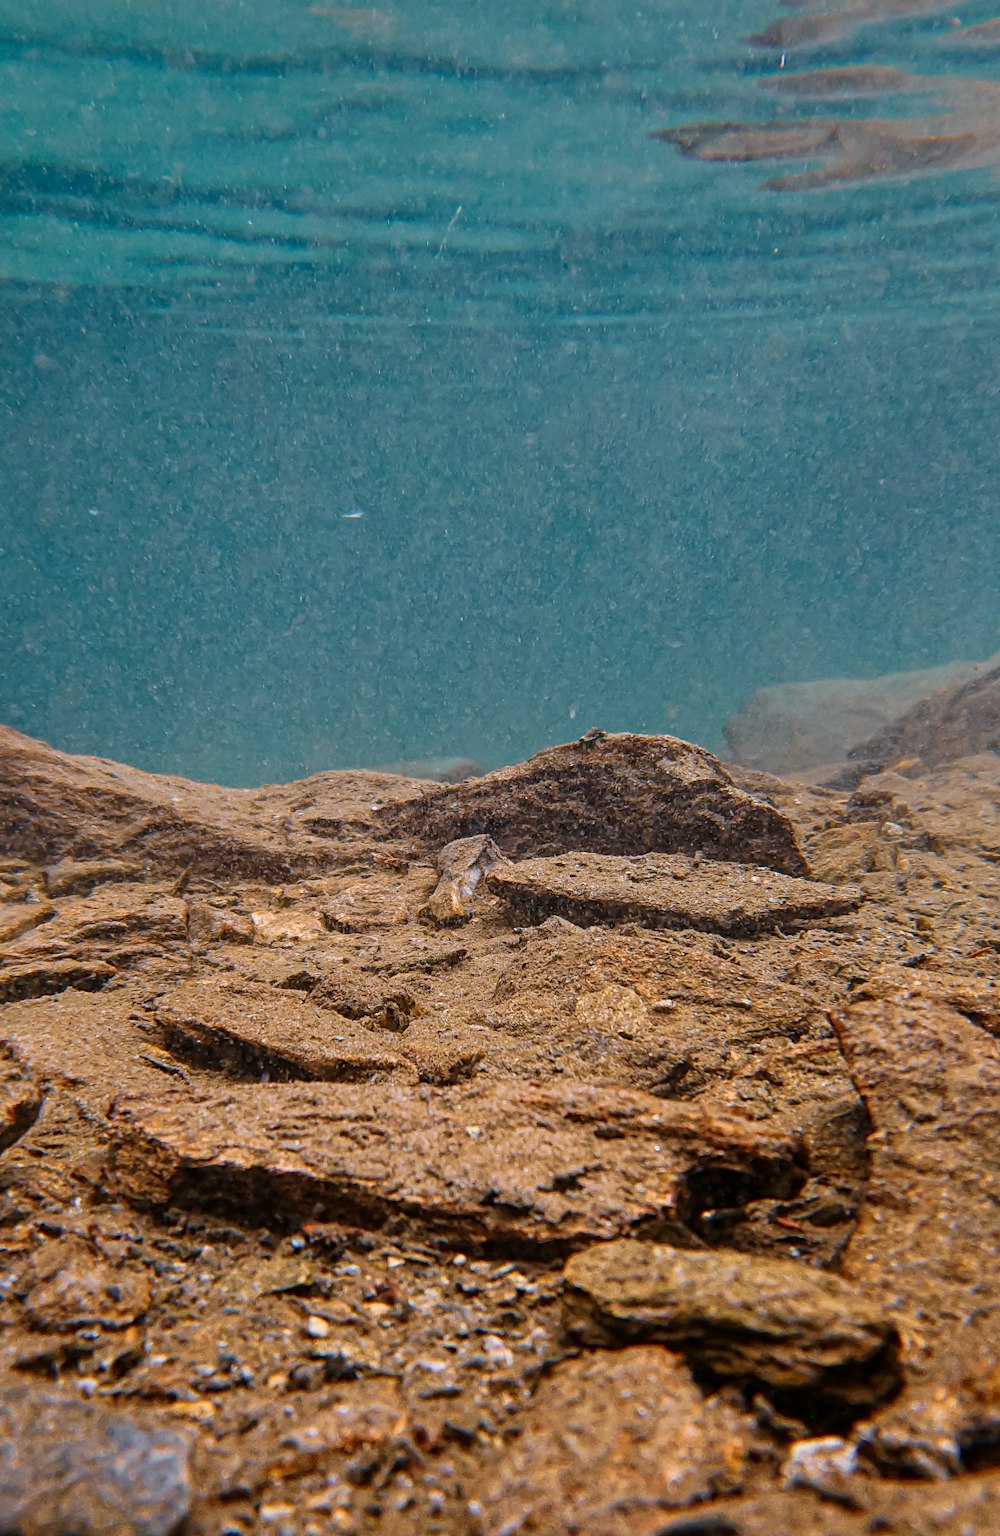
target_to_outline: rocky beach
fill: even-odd
[[[1000,1528],[1000,925],[1000,669],[990,664],[911,707],[830,770],[783,779],[665,736],[592,733],[511,767],[453,784],[364,771],[322,773],[292,784],[234,791],[59,752],[11,729],[0,734],[0,1531],[28,1536],[323,1536],[559,1536],[994,1536]]]

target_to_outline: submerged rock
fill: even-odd
[[[232,1210],[259,1223],[285,1224],[309,1216],[376,1228],[423,1231],[457,1245],[556,1254],[621,1234],[677,1228],[696,1214],[707,1193],[727,1189],[730,1201],[798,1189],[804,1177],[802,1146],[792,1137],[775,1135],[750,1123],[711,1117],[695,1106],[671,1104],[624,1089],[507,1084],[440,1090],[388,1081],[375,1099],[365,1087],[335,1084],[281,1084],[120,1096],[110,1126],[117,1183],[126,1197],[145,1205],[189,1205]]]
[[[757,690],[740,711],[725,722],[723,730],[732,758],[743,766],[775,774],[791,774],[815,767],[838,764],[855,748],[937,691],[966,681],[987,667],[988,663],[955,662],[941,667],[893,673],[870,679],[832,678],[776,684]]]
[[[0,1057],[0,1151],[12,1144],[29,1128],[37,1116],[41,1106],[41,1094],[32,1079],[13,1062]]]
[[[524,1420],[524,1431],[475,1490],[470,1511],[477,1536],[499,1536],[516,1531],[527,1536],[549,1536],[564,1529],[585,1536],[655,1536],[664,1529],[664,1512],[740,1491],[753,1423],[727,1400],[702,1395],[680,1357],[648,1344],[625,1349],[613,1355],[588,1353],[560,1364],[542,1382]]]
[[[144,1428],[123,1414],[83,1402],[67,1393],[33,1388],[8,1388],[0,1393],[0,1530],[13,1536],[117,1536],[177,1536],[188,1518],[191,1500],[188,1441],[176,1432],[160,1427]]]
[[[1000,665],[994,664],[976,672],[974,676],[924,698],[891,724],[854,746],[848,755],[868,772],[883,768],[900,761],[917,760],[926,768],[934,768],[986,751],[1000,753]]]
[[[395,776],[348,772],[320,774],[291,785],[256,789],[230,789],[171,776],[152,774],[104,759],[63,753],[9,728],[0,727],[0,827],[6,852],[47,865],[64,860],[139,863],[146,867],[211,871],[230,878],[250,875],[281,879],[297,871],[328,867],[332,861],[331,838],[338,839],[372,820],[372,806],[412,797],[419,784]]]
[[[591,853],[568,853],[555,857],[506,862],[491,871],[487,883],[520,922],[537,922],[554,915],[581,925],[631,922],[651,928],[690,929],[746,937],[792,925],[818,921],[849,912],[861,905],[862,894],[856,887],[842,886],[838,888],[744,865],[658,854],[627,858]]]
[[[849,1067],[873,1122],[871,1175],[858,1226],[844,1257],[843,1273],[857,1284],[891,1292],[893,1315],[902,1337],[906,1386],[901,1396],[870,1423],[864,1437],[868,1453],[889,1470],[924,1476],[950,1475],[1000,1445],[1000,1278],[997,1267],[1000,1231],[1000,1044],[982,1029],[944,1006],[915,998],[897,1002],[862,1002],[831,1015]]]
[[[234,1077],[275,1081],[303,1080],[375,1083],[397,1075],[415,1081],[416,1070],[404,1057],[386,1048],[372,1030],[345,1017],[335,1024],[317,1009],[294,995],[275,996],[272,989],[214,980],[209,983],[187,983],[161,994],[152,1011],[161,1041],[175,1055]]]
[[[772,806],[740,790],[718,760],[708,752],[672,737],[593,732],[572,743],[540,752],[526,762],[449,789],[431,791],[410,802],[387,807],[377,815],[384,836],[408,837],[435,848],[459,838],[487,834],[508,857],[541,856],[582,849],[609,854],[680,852],[765,866],[794,876],[809,873],[789,820]]]
[[[929,774],[904,764],[847,794],[745,772],[737,785],[706,755],[663,738],[598,736],[453,791],[355,773],[269,789],[230,792],[62,755],[0,735],[0,1399],[22,1391],[53,1406],[0,1423],[0,1465],[23,1479],[0,1514],[17,1533],[143,1531],[148,1459],[129,1464],[129,1487],[92,1506],[109,1481],[80,1437],[161,1433],[139,1404],[190,1427],[197,1503],[186,1493],[186,1449],[164,1451],[165,1474],[192,1529],[469,1534],[470,1502],[484,1532],[653,1536],[869,1536],[874,1529],[994,1536],[998,1525],[997,1098],[1000,757],[987,753]],[[668,1254],[675,1312],[624,1294],[571,1293],[597,1348],[566,1338],[561,1267],[592,1264],[607,1248]],[[529,924],[498,887],[509,874],[526,903],[565,899],[556,865],[598,905]],[[496,815],[522,865],[485,871],[504,844],[473,823],[471,845],[447,848],[452,814]],[[763,861],[800,857],[792,820],[825,886]]]
[[[898,1386],[898,1339],[893,1321],[858,1290],[836,1276],[794,1262],[712,1251],[690,1252],[654,1243],[624,1240],[574,1254],[565,1267],[565,1324],[571,1338],[593,1344],[652,1339],[684,1353],[692,1365],[718,1379],[753,1384],[784,1393],[809,1393],[857,1413],[889,1395]]]

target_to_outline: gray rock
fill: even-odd
[[[66,1394],[29,1387],[5,1390],[0,1396],[0,1536],[175,1536],[188,1517],[191,1497],[188,1441],[165,1427],[144,1428],[131,1419]]]
[[[895,673],[872,679],[838,678],[779,684],[758,690],[739,713],[728,719],[723,728],[729,750],[736,763],[775,774],[793,773],[813,767],[840,763],[858,746],[932,694],[973,677],[990,663],[955,662],[942,667]]]

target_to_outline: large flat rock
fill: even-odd
[[[658,852],[703,853],[706,857],[765,866],[794,876],[808,873],[790,821],[777,808],[740,790],[713,754],[672,737],[592,732],[576,742],[542,751],[524,763],[454,787],[431,790],[409,802],[388,806],[377,815],[384,834],[410,838],[435,851],[456,839],[487,834],[507,857],[545,856],[577,848],[611,854]]]
[[[892,1319],[861,1292],[837,1276],[788,1261],[721,1252],[688,1252],[661,1244],[625,1240],[599,1246],[573,1256],[566,1265],[564,1302],[567,1328],[573,1338],[595,1344],[651,1340],[684,1352],[694,1365],[720,1379],[762,1385],[769,1389],[831,1399],[857,1410],[881,1400],[896,1387],[898,1339]]]
[[[384,1044],[388,1038],[350,1019],[325,1011],[289,992],[212,978],[172,988],[158,997],[152,1011],[163,1045],[180,1057],[236,1077],[274,1081],[315,1080],[375,1082],[397,1075],[415,1081],[418,1073],[409,1060]]]
[[[748,938],[788,926],[824,920],[857,909],[863,898],[857,887],[827,885],[744,864],[692,859],[685,855],[649,854],[631,857],[575,852],[496,865],[486,877],[488,886],[521,922],[539,922],[554,914],[580,925],[630,922],[653,928],[691,929]]]
[[[364,1226],[418,1230],[458,1244],[554,1254],[620,1235],[676,1229],[724,1189],[729,1201],[799,1188],[804,1175],[802,1144],[745,1122],[713,1118],[695,1106],[670,1104],[626,1090],[510,1084],[442,1090],[389,1083],[377,1094],[356,1085],[295,1083],[121,1095],[112,1110],[110,1127],[117,1183],[128,1198],[145,1205],[193,1205],[226,1209],[253,1223],[284,1225],[310,1216]]]

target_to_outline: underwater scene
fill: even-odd
[[[1000,0],[0,0],[0,1536],[999,1536],[1000,1498]]]
[[[267,0],[0,0],[0,522],[2,719],[59,747],[241,786],[334,768],[461,759],[487,769],[599,727],[670,733],[725,751],[723,729],[759,688],[829,678],[865,678],[986,659],[1000,646],[996,489],[1000,473],[1000,27],[994,0],[954,6],[923,0],[714,0],[386,0],[370,6]]]

